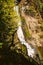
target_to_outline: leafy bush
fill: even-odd
[[[5,45],[5,47],[8,42],[8,44],[14,42],[12,41],[16,30],[17,30],[17,24],[19,20],[19,17],[14,9],[13,9],[15,5],[14,1],[16,0],[0,0],[0,37],[1,37],[0,41],[2,41]]]

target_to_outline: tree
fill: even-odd
[[[12,42],[12,38],[14,37],[11,37],[15,35],[14,34],[17,28],[17,22],[19,21],[19,17],[17,16],[16,11],[13,10],[14,5],[15,6],[14,2],[16,1],[14,0],[0,0],[0,39],[1,37],[0,42],[6,43],[3,45],[7,46],[5,45]]]

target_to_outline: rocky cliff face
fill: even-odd
[[[36,53],[35,52],[36,56],[34,56],[34,58],[38,57],[37,54],[39,55],[41,61],[42,59],[43,61],[43,23],[42,25],[43,21],[42,16],[43,18],[42,14],[43,14],[41,10],[40,11],[39,7],[43,8],[42,5],[43,2],[41,0],[35,1],[37,0],[30,0],[32,1],[28,0],[20,0],[22,1],[17,0],[17,5],[19,8],[19,13],[21,17],[20,16],[21,19],[22,27],[25,39],[34,49],[35,49]],[[16,34],[14,39],[15,45],[16,46],[12,49],[17,49],[17,53],[19,49],[20,54],[21,52],[21,51],[25,54],[27,54],[27,50],[25,49],[24,48],[20,43],[21,43],[17,36],[17,34]],[[41,4],[41,5],[40,6],[40,4]],[[17,44],[16,45],[16,43],[17,43]],[[38,61],[39,61],[39,60],[38,59]]]
[[[41,6],[42,6],[43,1],[42,3],[41,1],[31,0],[32,1],[28,0],[29,1],[25,0],[21,0],[18,6],[20,7],[20,13],[22,22],[22,26],[24,33],[25,38],[28,43],[30,43],[34,48],[35,46],[36,51],[37,49],[37,53],[38,53],[41,60],[43,59],[43,51],[42,53],[43,49],[42,51],[43,45],[43,37],[40,37],[43,35],[43,31],[41,30],[43,25],[41,25],[41,24],[43,20],[41,16],[42,16],[39,9],[39,5]],[[41,5],[38,3],[40,2],[41,4]],[[40,48],[40,49],[39,50],[39,48]]]

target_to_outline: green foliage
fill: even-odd
[[[17,15],[16,11],[13,10],[14,6],[15,6],[14,1],[15,0],[0,0],[0,37],[1,37],[0,41],[6,43],[4,44],[9,43],[11,43],[12,39],[12,34],[14,34],[16,29],[17,29],[17,22],[19,21],[19,17]]]

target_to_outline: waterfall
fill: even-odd
[[[22,25],[21,20],[18,22],[18,27],[17,34],[19,39],[21,43],[22,44],[23,44],[27,47],[28,55],[29,56],[33,57],[35,53],[34,49],[29,45],[30,44],[26,42],[24,36],[23,31],[21,25]],[[20,7],[16,6],[15,5],[14,10],[16,10],[18,16],[20,16],[19,12],[19,8]]]

